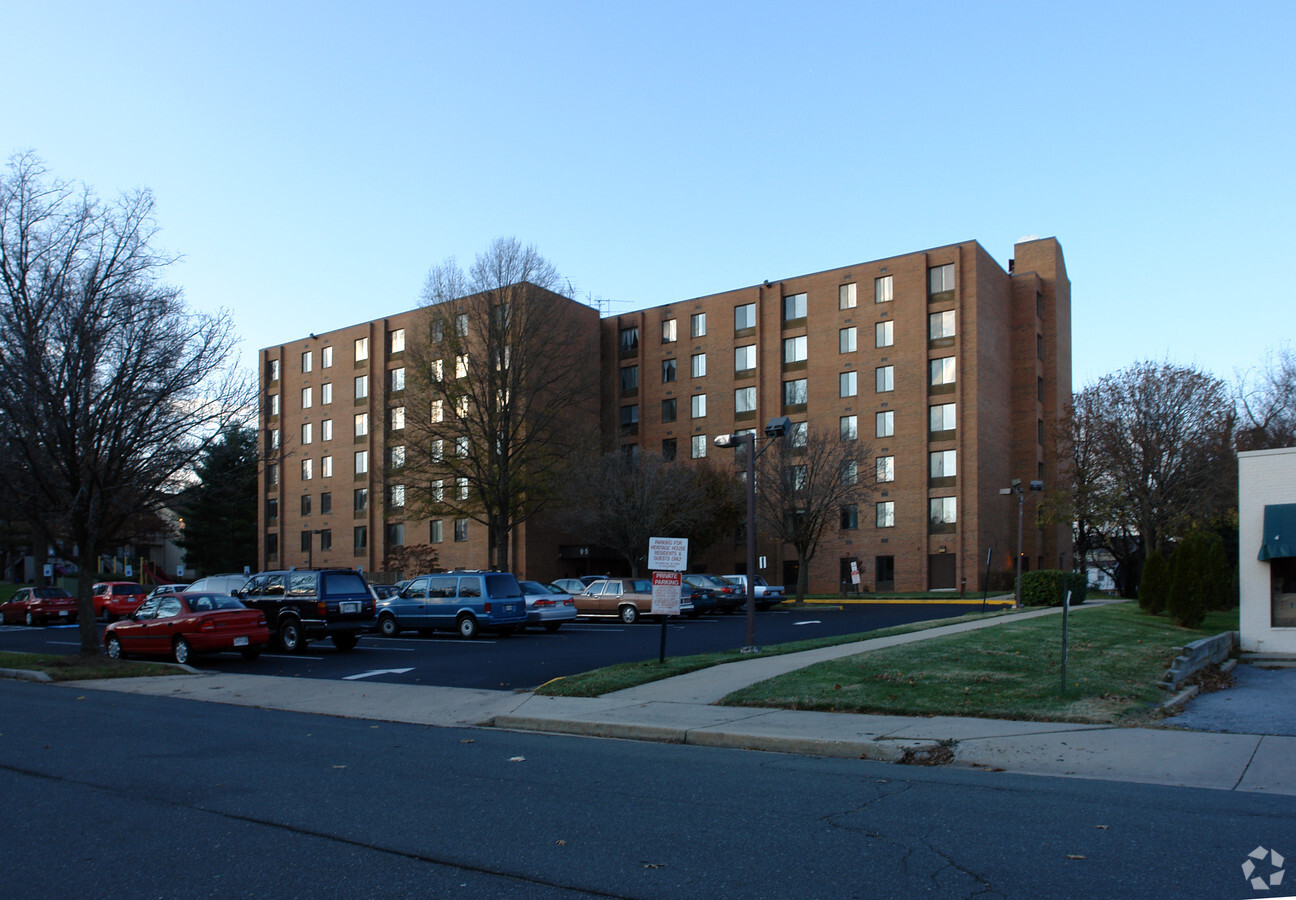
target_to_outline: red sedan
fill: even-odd
[[[264,614],[258,610],[249,609],[232,596],[216,593],[182,593],[159,596],[146,602],[128,618],[109,624],[104,633],[104,644],[109,658],[120,659],[132,654],[168,657],[185,664],[195,654],[239,650],[246,659],[255,659],[269,642],[270,634]]]
[[[48,624],[52,622],[73,623],[77,621],[77,600],[64,589],[57,587],[25,587],[19,589],[9,600],[0,605],[0,617],[5,624],[20,623],[30,626]]]
[[[104,582],[93,586],[93,600],[96,617],[102,615],[107,623],[133,613],[144,601],[147,593],[142,585],[135,582]]]

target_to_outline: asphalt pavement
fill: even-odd
[[[903,717],[724,707],[714,704],[733,690],[829,658],[1001,624],[1002,617],[774,657],[756,657],[593,698],[542,697],[527,691],[506,691],[218,673],[66,683],[67,688],[118,691],[354,718],[440,726],[469,726],[770,751],[825,757],[857,758],[916,764],[952,764],[1002,771],[1296,796],[1296,729],[1290,723],[1291,676],[1238,667],[1239,694],[1224,691],[1190,700],[1187,713],[1165,720],[1167,727],[1143,728],[952,717]],[[1057,614],[1056,608],[1018,613],[1029,617]]]

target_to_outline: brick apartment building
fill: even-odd
[[[682,466],[699,457],[734,453],[714,446],[714,437],[760,426],[777,415],[832,431],[859,444],[859,477],[876,480],[866,507],[842,510],[841,528],[824,539],[808,573],[811,591],[836,591],[856,563],[864,585],[874,590],[981,589],[986,569],[1011,571],[1016,554],[1019,496],[1000,493],[1016,481],[1058,483],[1056,425],[1071,397],[1070,288],[1059,242],[1050,238],[1017,243],[1006,273],[975,240],[607,317],[572,300],[575,327],[599,335],[603,444],[673,457]],[[404,386],[403,351],[423,313],[416,310],[261,350],[265,465],[261,479],[261,566],[347,565],[378,573],[388,544],[434,542],[445,566],[486,566],[485,527],[466,519],[408,521],[394,501],[381,464]],[[562,536],[538,522],[518,526],[511,549],[516,573],[539,580],[612,570],[618,561],[600,556],[596,535]],[[1024,568],[1071,567],[1070,529],[1065,525],[1035,528],[1033,513],[1040,494],[1025,492]],[[743,571],[746,547],[723,539],[690,561],[694,570]],[[763,539],[759,547],[769,581],[795,583],[795,554]]]

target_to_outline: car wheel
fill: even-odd
[[[561,626],[562,622],[554,622],[552,623],[546,623],[544,626],[545,631],[549,633],[554,633],[558,632]]]
[[[182,664],[186,664],[189,660],[191,653],[191,648],[187,640],[182,636],[177,636],[174,641],[173,648],[173,655],[175,662]]]
[[[393,614],[385,614],[379,618],[378,628],[379,632],[383,637],[394,637],[398,635],[401,630]]]
[[[332,641],[338,651],[348,651],[353,649],[356,645],[358,641],[358,634],[351,632],[337,632],[332,635]]]
[[[32,613],[28,611],[25,618],[25,624],[30,627],[36,626],[35,619]]]
[[[281,622],[278,633],[278,640],[283,650],[289,653],[296,653],[304,651],[307,642],[300,622],[294,618],[288,618]]]
[[[261,653],[263,648],[259,646],[255,647],[246,647],[241,649],[241,654],[244,659],[249,661],[257,659]]]
[[[472,639],[476,637],[478,633],[478,624],[474,617],[470,615],[464,615],[459,618],[457,625],[458,632],[461,637],[467,639]]]
[[[627,625],[634,624],[639,617],[639,613],[636,607],[632,604],[625,604],[619,608],[619,615],[622,622]]]
[[[123,650],[119,638],[115,635],[109,635],[106,644],[107,655],[112,659],[123,659],[127,658],[127,654]]]

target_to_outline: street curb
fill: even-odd
[[[0,670],[0,677],[5,677],[9,678],[39,682],[52,682],[53,680],[47,673],[35,670],[19,669],[9,669],[5,668]]]
[[[689,729],[676,727],[585,721],[506,714],[497,716],[487,722],[491,727],[506,730],[679,744],[717,748],[751,750],[820,757],[862,759],[894,763],[937,752],[941,746],[940,741],[921,739],[831,740],[805,737],[784,737],[717,730],[713,727]]]

